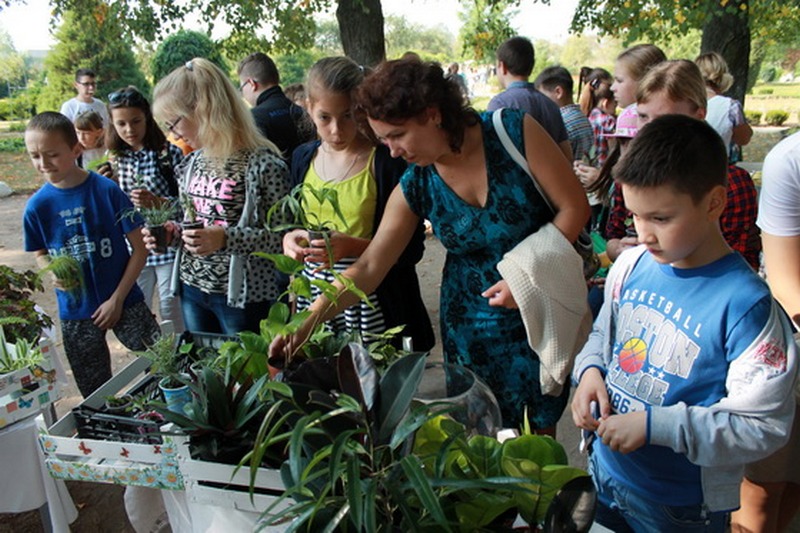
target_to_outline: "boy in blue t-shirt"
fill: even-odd
[[[45,266],[53,256],[68,255],[78,260],[82,268],[83,286],[78,292],[60,290],[60,282],[56,280],[57,296],[64,348],[80,392],[85,398],[111,377],[110,353],[106,340],[106,330],[112,329],[119,340],[130,350],[142,350],[158,336],[159,330],[154,317],[147,307],[136,281],[148,255],[141,234],[142,219],[138,216],[126,217],[122,215],[133,208],[131,202],[115,183],[93,172],[87,172],[76,165],[81,149],[72,123],[60,113],[46,112],[31,118],[25,133],[26,148],[34,166],[46,182],[28,201],[23,215],[25,251],[35,252],[38,265]],[[129,253],[126,242],[130,243],[133,253]]]
[[[796,350],[789,322],[771,296],[766,285],[724,241],[718,220],[726,204],[727,153],[718,134],[706,123],[686,116],[668,115],[655,120],[643,128],[615,169],[615,179],[621,184],[626,205],[633,214],[640,245],[623,253],[611,269],[605,288],[605,302],[588,341],[576,359],[574,377],[579,383],[571,408],[576,426],[597,434],[589,466],[599,495],[596,522],[615,531],[726,531],[728,513],[739,506],[739,488],[745,464],[769,455],[787,441],[794,413],[793,389],[796,375]]]

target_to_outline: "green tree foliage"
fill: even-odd
[[[427,60],[434,60],[443,63],[450,61],[458,55],[456,49],[456,38],[445,27],[441,26],[431,28],[409,22],[405,17],[395,16],[388,16],[386,22],[387,58],[393,59],[401,57],[406,51],[414,51]]]
[[[0,98],[11,96],[12,88],[25,85],[27,70],[25,59],[15,48],[8,32],[0,27]]]
[[[309,51],[300,51],[293,54],[283,54],[275,56],[273,59],[279,72],[282,86],[297,83],[305,83],[306,79],[306,74],[315,61],[325,56],[318,53],[313,53]]]
[[[518,0],[474,0],[465,11],[460,12],[459,18],[462,22],[459,38],[462,44],[462,56],[471,57],[480,62],[491,60],[497,47],[505,40],[515,35],[516,31],[510,26],[509,22],[518,12],[511,7],[518,4]]]
[[[143,91],[148,92],[150,86],[136,63],[129,40],[123,37],[123,32],[118,14],[107,5],[95,2],[95,9],[90,12],[69,12],[65,13],[63,22],[55,34],[56,44],[45,60],[45,69],[48,74],[48,83],[39,96],[38,111],[59,110],[62,103],[75,95],[74,76],[77,68],[89,68],[97,72],[98,85],[95,97],[104,98],[108,93],[128,85],[134,85]]]
[[[224,72],[228,72],[230,68],[219,48],[209,36],[203,33],[195,31],[181,30],[163,40],[152,57],[150,66],[153,82],[157,82],[176,68],[183,65],[189,60],[196,57],[206,58],[221,68]]]

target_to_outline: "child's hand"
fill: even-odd
[[[176,241],[179,236],[179,224],[169,221],[164,224],[164,226],[167,230],[169,246],[176,246]],[[141,231],[143,240],[148,251],[157,255],[161,255],[155,252],[156,247],[156,238],[152,235],[147,227],[142,227]]]
[[[480,295],[488,299],[489,305],[495,307],[503,307],[509,309],[518,309],[518,305],[513,296],[507,282],[505,280],[501,280],[482,293]]]
[[[629,453],[638,449],[646,443],[646,434],[647,414],[644,410],[620,415],[613,415],[600,421],[597,433],[604,443],[612,450],[625,454]]]
[[[353,257],[357,255],[352,252],[353,248],[351,245],[354,239],[348,235],[337,231],[331,231],[328,235],[328,243],[323,239],[317,239],[309,242],[310,247],[304,249],[305,261],[319,263],[325,268],[330,268],[329,262],[332,257],[334,264],[345,257]]]
[[[224,228],[217,226],[210,226],[200,229],[192,229],[184,230],[182,234],[182,238],[187,250],[191,253],[198,256],[207,256],[225,247],[226,243],[226,236]]]
[[[305,256],[305,251],[309,244],[307,231],[302,229],[295,229],[284,235],[283,242],[283,254],[297,261],[303,261]]]
[[[598,368],[592,367],[584,371],[579,384],[574,394],[571,406],[573,421],[577,427],[591,431],[597,430],[601,420],[609,417],[611,413],[611,408],[603,376]],[[597,402],[600,414],[600,421],[596,419],[591,408],[591,401]]]
[[[141,188],[131,190],[130,197],[131,201],[136,208],[150,208],[158,206],[162,203],[162,199],[155,195],[147,189]]]
[[[92,319],[97,327],[103,330],[107,330],[113,328],[118,322],[121,317],[123,309],[122,301],[118,301],[113,297],[102,303],[92,315]]]
[[[598,169],[580,161],[574,161],[573,168],[574,172],[585,188],[590,186],[598,179],[600,172]]]

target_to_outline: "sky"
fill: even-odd
[[[25,5],[16,3],[9,7],[4,7],[0,12],[0,24],[11,36],[17,51],[38,50],[48,49],[54,42],[49,33],[50,9],[47,0],[28,0]],[[555,42],[562,42],[568,36],[568,28],[578,0],[551,0],[551,5],[545,5],[540,2],[533,3],[529,0],[522,0],[524,7],[519,8],[519,14],[511,23],[522,35],[537,39],[545,39]],[[459,25],[458,14],[460,9],[458,0],[383,0],[384,15],[403,15],[411,22],[430,27],[442,24],[454,34],[458,33]],[[214,33],[213,37],[222,37]]]

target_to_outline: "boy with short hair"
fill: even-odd
[[[745,463],[764,457],[786,443],[794,414],[793,388],[796,375],[796,350],[788,320],[770,294],[768,288],[739,255],[732,252],[720,232],[718,220],[726,201],[726,149],[717,133],[706,123],[691,117],[668,114],[643,127],[614,171],[633,216],[641,246],[625,251],[611,269],[605,287],[605,302],[587,344],[577,356],[573,376],[579,384],[571,408],[576,425],[601,437],[594,444],[589,466],[600,496],[596,522],[615,531],[725,531],[728,512],[739,506],[739,487]],[[592,414],[592,401],[597,403],[597,412]]]
[[[102,117],[104,127],[109,127],[109,118],[106,104],[100,100],[94,97],[97,86],[96,75],[93,70],[86,68],[81,68],[76,71],[74,86],[77,92],[76,96],[62,104],[60,113],[73,122],[77,116],[88,111],[94,111]]]
[[[25,251],[35,252],[38,265],[45,266],[53,256],[68,255],[77,260],[82,268],[83,286],[78,293],[61,290],[56,279],[57,295],[64,348],[80,392],[85,398],[111,377],[110,353],[106,340],[106,331],[112,328],[118,339],[129,349],[136,351],[145,349],[159,334],[158,325],[146,305],[136,280],[145,263],[147,252],[141,234],[142,219],[137,215],[130,217],[124,215],[133,209],[131,202],[115,183],[95,173],[82,170],[76,163],[81,150],[73,124],[63,115],[53,112],[44,112],[31,119],[25,131],[26,148],[34,166],[46,182],[30,199],[25,208],[23,223]],[[126,238],[133,251],[129,253]]]
[[[536,61],[533,45],[529,39],[518,36],[507,40],[499,46],[496,52],[496,73],[499,83],[505,90],[492,98],[487,106],[487,111],[494,111],[501,108],[521,109],[533,117],[550,135],[570,162],[574,160],[565,126],[557,105],[535,88],[534,84],[528,81]]]
[[[574,160],[584,160],[589,164],[593,158],[592,149],[594,143],[594,134],[592,126],[587,117],[581,110],[580,106],[575,103],[573,97],[574,82],[568,70],[561,66],[553,66],[545,69],[541,72],[534,82],[536,89],[556,103],[559,107],[563,122],[566,128]]]

